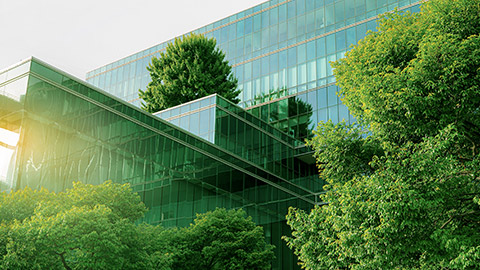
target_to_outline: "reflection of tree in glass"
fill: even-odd
[[[312,135],[312,124],[313,106],[309,103],[301,99],[297,96],[287,97],[288,90],[284,87],[279,89],[271,89],[266,93],[261,94],[255,97],[252,106],[261,105],[258,107],[261,112],[267,112],[268,115],[259,114],[261,118],[274,125],[282,131],[298,139],[310,138]],[[267,103],[277,99],[282,99],[275,102]]]
[[[289,122],[292,121],[298,125],[291,125],[289,124],[290,128],[289,133],[293,132],[292,136],[298,139],[303,139],[311,137],[312,135],[311,123],[312,123],[313,108],[311,104],[305,101],[300,99],[296,96],[288,99],[288,108],[289,116],[294,118],[289,118]]]
[[[269,89],[267,93],[263,93],[258,95],[253,99],[253,103],[252,106],[258,105],[262,103],[270,101],[283,97],[285,97],[288,93],[287,89],[284,87],[276,89]]]

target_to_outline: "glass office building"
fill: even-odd
[[[315,169],[298,147],[298,141],[235,105],[215,95],[184,105],[191,113],[182,116],[182,106],[165,111],[170,117],[189,118],[204,124],[206,137],[202,138],[159,117],[148,113],[89,84],[73,77],[37,59],[33,58],[0,72],[0,185],[2,190],[13,190],[25,187],[39,188],[43,187],[53,191],[61,191],[72,186],[72,180],[96,185],[110,179],[118,183],[130,183],[149,209],[143,221],[153,224],[161,224],[166,227],[185,226],[191,223],[196,214],[222,207],[229,209],[242,208],[252,217],[256,223],[263,226],[269,242],[276,245],[276,260],[272,263],[275,269],[295,269],[296,262],[292,252],[282,243],[281,236],[290,234],[285,222],[285,214],[290,206],[307,210],[317,204],[318,194],[322,190],[323,182],[314,175]]]
[[[355,121],[336,94],[338,90],[329,62],[339,59],[359,40],[364,38],[369,30],[375,30],[378,15],[396,9],[406,11],[417,12],[421,1],[415,0],[272,0],[197,29],[192,32],[216,39],[218,45],[226,54],[226,58],[232,66],[241,90],[239,106],[244,109],[232,117],[238,106],[221,106],[211,98],[159,112],[159,116],[182,128],[207,140],[234,154],[246,159],[272,173],[279,175],[302,188],[312,188],[306,183],[318,181],[314,161],[303,143],[319,121],[331,120],[335,123],[345,119],[349,124]],[[146,69],[152,58],[164,51],[172,39],[89,72],[86,76],[88,82],[136,106],[140,106],[141,102],[138,97],[138,89],[145,90],[150,80],[149,74]],[[294,267],[279,261],[280,253],[277,253],[277,260],[273,265],[275,269],[290,269]],[[249,140],[252,130],[260,130],[264,136]],[[214,113],[217,120],[199,126],[199,120],[211,119]],[[270,129],[290,139],[282,139],[266,129]],[[295,159],[287,160],[282,158],[292,154]],[[314,187],[311,191],[315,194],[322,190]],[[277,248],[284,249],[285,243],[278,243]],[[253,119],[259,123],[253,124],[245,118]],[[178,33],[180,37],[190,33]],[[274,160],[280,155],[282,160]]]
[[[168,227],[189,225],[196,214],[219,208],[244,208],[256,223],[263,226],[267,240],[276,246],[273,269],[297,269],[296,258],[281,239],[281,235],[289,235],[289,229],[285,222],[288,206],[307,210],[320,203],[318,197],[324,183],[318,177],[313,158],[303,142],[311,133],[317,122],[331,119],[334,123],[344,119],[348,122],[355,121],[336,95],[337,88],[329,63],[343,56],[349,47],[375,28],[378,15],[392,9],[418,11],[420,1],[410,0],[272,0],[193,31],[216,39],[219,47],[224,50],[242,89],[240,105],[235,105],[215,94],[153,114],[139,110],[138,89],[144,90],[150,79],[146,67],[153,56],[158,56],[173,39],[87,73],[87,82],[77,79],[34,58],[0,71],[0,189],[5,190],[22,188],[27,186],[59,191],[71,186],[73,181],[98,184],[109,179],[119,183],[129,183],[138,192],[149,209],[143,221]]]
[[[336,95],[337,88],[329,62],[341,58],[352,44],[365,37],[367,30],[375,30],[377,15],[396,9],[415,12],[419,10],[420,1],[412,0],[272,0],[243,11],[192,31],[216,39],[219,47],[224,51],[242,90],[240,106],[285,132],[301,140],[309,136],[310,132],[305,132],[304,126],[309,126],[310,130],[320,121],[330,120],[337,122],[344,119],[348,122],[355,121]],[[87,74],[87,81],[98,87],[139,107],[138,89],[145,90],[150,78],[146,68],[152,56],[158,56],[173,39],[94,70]],[[279,114],[285,100],[294,98],[312,107],[290,111],[285,114]]]

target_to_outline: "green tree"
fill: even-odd
[[[145,101],[142,105],[143,109],[152,113],[193,100],[216,93],[229,100],[235,103],[239,102],[238,96],[240,92],[237,88],[237,79],[233,76],[231,68],[225,58],[225,54],[216,47],[216,41],[213,39],[209,39],[202,35],[192,34],[181,38],[176,38],[174,43],[168,45],[165,52],[161,53],[159,58],[153,57],[148,69],[152,80],[145,91],[139,90],[139,97]]]
[[[291,208],[286,220],[293,230],[291,237],[284,238],[298,256],[305,269],[477,269],[480,264],[480,162],[479,154],[480,134],[480,2],[471,0],[432,0],[423,4],[421,13],[415,14],[395,12],[382,17],[377,31],[369,34],[342,59],[333,64],[343,101],[360,123],[359,127],[343,124],[322,123],[309,143],[314,148],[320,175],[328,181],[325,194],[320,197],[326,205],[316,207],[309,213]]]
[[[480,119],[479,114],[480,98],[478,91],[480,76],[479,64],[480,52],[480,25],[479,2],[471,0],[439,1],[435,0],[422,5],[422,12],[415,14],[395,12],[384,14],[377,32],[372,32],[342,59],[333,64],[342,99],[352,113],[377,136],[394,143],[419,142],[426,136],[433,136],[453,122],[468,138],[473,139],[479,135]]]
[[[136,226],[134,221],[142,217],[146,210],[138,195],[127,185],[114,184],[109,181],[97,186],[75,183],[72,189],[56,194],[45,190],[33,191],[28,188],[10,193],[0,193],[0,269],[168,269],[171,262],[167,245],[152,235],[164,235],[161,228],[148,225]]]
[[[229,210],[221,209],[198,215],[194,223],[188,227],[167,229],[147,224],[136,225],[135,221],[142,217],[146,210],[138,195],[132,191],[128,184],[122,185],[108,181],[100,185],[91,185],[80,183],[74,183],[73,188],[59,193],[53,193],[46,190],[33,190],[29,188],[9,193],[0,192],[0,269],[157,269],[161,270],[178,269],[269,269],[273,254],[273,246],[266,244],[262,228],[258,226],[241,210]]]
[[[189,227],[178,230],[176,236],[175,245],[178,249],[173,258],[174,261],[172,265],[172,269],[270,269],[271,260],[273,259],[273,246],[266,243],[262,227],[256,226],[249,216],[248,218],[243,210],[234,210],[216,209],[215,211],[202,214],[198,214],[193,224]]]

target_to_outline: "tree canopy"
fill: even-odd
[[[166,229],[158,225],[134,224],[147,210],[137,194],[132,191],[128,184],[122,185],[109,181],[97,186],[75,183],[72,189],[55,194],[46,190],[33,190],[29,188],[9,193],[0,192],[0,269],[157,269],[161,270],[176,269],[269,269],[273,254],[273,246],[266,244],[262,228],[255,225],[251,218],[247,218],[244,211],[219,209],[200,215],[190,227]]]
[[[0,259],[0,269],[86,269],[90,268],[101,269],[149,269],[152,263],[151,257],[143,242],[142,237],[148,230],[135,225],[134,221],[143,216],[146,210],[138,195],[132,192],[128,185],[114,184],[110,181],[97,186],[75,183],[73,188],[61,193],[52,193],[43,189],[35,191],[28,188],[10,193],[0,193]]]
[[[202,214],[198,214],[194,222],[191,226],[184,228],[178,230],[174,241],[177,251],[173,257],[174,261],[172,265],[173,269],[184,269],[188,270],[205,269],[270,269],[273,258],[273,252],[274,246],[266,243],[262,227],[256,226],[250,217],[246,218],[246,213],[242,210],[233,210],[218,209]]]
[[[314,138],[307,143],[314,148],[320,175],[327,180],[326,193],[320,197],[327,205],[316,207],[309,213],[294,209],[290,210],[287,220],[293,231],[292,236],[285,238],[306,269],[476,269],[480,263],[480,159],[479,155],[480,137],[480,2],[472,0],[431,0],[424,3],[419,14],[395,12],[382,15],[377,32],[372,32],[340,60],[333,64],[342,99],[359,122],[355,125],[320,123]]]
[[[209,95],[216,93],[232,102],[237,103],[239,102],[238,96],[240,92],[237,88],[237,79],[233,76],[231,67],[225,59],[225,55],[221,50],[217,48],[215,39],[211,38],[209,39],[202,35],[191,34],[180,38],[176,38],[174,42],[167,45],[166,51],[161,53],[159,58],[153,57],[151,63],[147,68],[150,73],[151,81],[148,85],[146,91],[139,90],[139,97],[143,99],[142,108],[149,112],[155,112]]]
[[[423,4],[421,13],[414,14],[397,12],[384,14],[377,31],[371,33],[342,59],[333,64],[342,100],[352,113],[378,137],[383,137],[390,142],[403,143],[408,141],[419,142],[426,136],[433,136],[453,122],[459,129],[471,138],[477,136],[480,124],[479,109],[480,103],[479,88],[480,72],[479,68],[480,48],[480,25],[479,2],[474,0],[436,1]]]

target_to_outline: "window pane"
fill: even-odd
[[[236,23],[236,27],[237,37],[239,37],[244,35],[244,26],[245,20],[241,20],[243,21],[240,21]]]
[[[327,26],[335,23],[334,16],[334,5],[330,5],[326,7],[325,15],[326,17],[326,24]]]
[[[294,46],[293,48],[289,48],[287,52],[288,54],[288,66],[291,66],[297,64],[297,50]]]
[[[343,21],[344,19],[344,2],[342,1],[335,3],[335,20],[337,23]]]
[[[244,19],[245,25],[244,35],[245,34],[250,34],[252,31],[252,27],[253,21],[252,17],[251,17]]]
[[[319,39],[317,39],[316,44],[316,57],[325,56],[326,52],[325,47],[325,38],[323,37]]]
[[[319,29],[324,27],[325,25],[325,18],[324,13],[324,9],[323,7],[319,9],[315,12],[315,14],[316,28]]]
[[[306,48],[307,60],[311,60],[315,58],[315,49],[316,51],[315,45],[315,41],[311,41],[307,43]]]
[[[306,73],[306,63],[299,65],[298,72],[298,82],[299,84],[303,84],[306,83],[307,74]]]
[[[307,68],[307,78],[308,82],[311,82],[316,80],[317,79],[316,74],[317,76],[316,67],[316,61],[314,60],[309,62],[308,61]]]
[[[288,24],[288,39],[291,39],[296,37],[296,18],[292,19],[287,22]]]
[[[318,78],[322,78],[326,77],[326,67],[327,69],[326,62],[326,58],[324,57],[317,59],[317,74]]]
[[[336,35],[336,49],[337,51],[344,50],[346,47],[345,32],[344,30],[339,32],[338,32],[334,35]]]
[[[280,24],[279,24],[278,28],[279,34],[279,42],[281,42],[287,40],[287,24],[288,23],[284,22]]]
[[[335,85],[331,85],[333,86],[329,86],[327,90],[328,96],[328,106],[330,106],[338,104],[338,98],[336,94],[337,88]]]
[[[297,68],[295,67],[290,67],[288,71],[288,88],[293,87],[297,85]]]
[[[306,48],[305,44],[300,44],[302,45],[297,46],[297,62],[300,63],[305,62],[306,60]]]
[[[299,36],[305,34],[305,16],[300,16],[298,17],[297,18],[297,34],[295,35]]]

